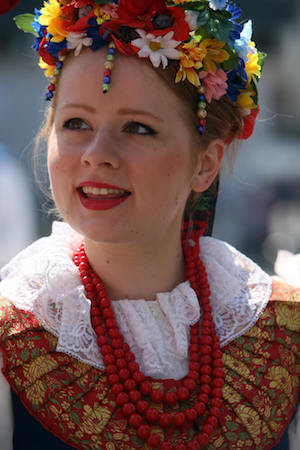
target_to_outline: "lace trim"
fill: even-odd
[[[0,285],[0,294],[12,300],[16,307],[32,312],[46,329],[58,338],[57,350],[100,369],[105,368],[98,348],[95,335],[90,322],[90,302],[85,296],[78,272],[71,259],[74,251],[80,244],[82,237],[64,223],[54,222],[52,235],[37,241],[14,258],[1,272],[3,280]],[[200,313],[197,298],[189,282],[179,284],[171,293],[158,293],[156,301],[134,300],[125,300],[112,302],[120,328],[146,375],[158,378],[182,378],[187,373],[188,367],[187,357],[188,347],[189,326],[199,321]],[[207,269],[212,294],[211,299],[214,318],[222,347],[244,333],[254,325],[268,303],[272,289],[272,279],[254,263],[229,245],[212,238],[205,237],[200,240],[201,256]]]

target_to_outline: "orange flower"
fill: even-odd
[[[202,50],[194,40],[193,40],[178,48],[182,55],[180,58],[180,66],[176,76],[175,82],[183,81],[186,79],[196,87],[200,86],[200,82],[198,74],[196,71],[202,68],[204,64],[202,62],[205,55],[203,54]]]

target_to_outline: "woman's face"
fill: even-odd
[[[117,55],[110,91],[106,94],[102,93],[101,84],[106,56],[106,50],[94,52],[86,50],[79,56],[70,58],[63,69],[57,90],[55,119],[49,139],[48,154],[48,165],[52,190],[56,204],[65,221],[90,240],[101,242],[150,241],[179,231],[186,201],[192,189],[200,152],[193,148],[192,134],[187,120],[182,102],[148,64],[134,57]]]

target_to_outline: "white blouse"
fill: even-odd
[[[58,338],[57,350],[100,369],[104,368],[90,320],[90,301],[86,298],[77,267],[72,262],[72,254],[82,241],[82,237],[65,223],[55,222],[50,236],[37,241],[17,255],[1,271],[0,295],[12,300],[16,307],[32,312],[46,329]],[[154,301],[123,299],[112,303],[120,329],[135,355],[144,373],[155,378],[171,378],[180,379],[188,373],[188,349],[189,327],[200,319],[201,313],[196,295],[188,281],[178,285],[170,292],[158,293]],[[200,242],[200,255],[206,267],[211,290],[211,302],[215,324],[223,347],[244,333],[254,325],[268,303],[272,290],[272,279],[253,262],[228,244],[209,237],[201,237]],[[5,425],[0,414],[0,439],[6,438],[7,447],[0,447],[4,450],[11,450],[11,421]],[[7,410],[10,401],[9,390],[4,388],[6,382],[1,374],[0,381],[0,411]]]

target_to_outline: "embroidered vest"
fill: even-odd
[[[29,413],[48,431],[62,442],[62,450],[67,448],[121,450],[148,448],[135,434],[135,430],[130,428],[116,405],[103,372],[79,361],[68,355],[56,352],[57,338],[43,329],[31,313],[17,310],[9,300],[3,298],[0,302],[0,344],[5,364],[3,372],[10,385]],[[223,348],[223,358],[225,369],[225,384],[223,390],[224,404],[220,427],[216,428],[210,439],[209,450],[225,449],[236,450],[269,450],[278,444],[291,419],[296,406],[299,392],[300,352],[300,291],[279,283],[274,283],[272,297],[267,307],[254,326],[246,333]],[[202,419],[195,423],[171,432],[172,436],[166,436],[174,444],[189,442],[201,427]],[[158,426],[155,431],[164,437],[165,431]],[[30,440],[35,439],[30,429]],[[60,448],[53,444],[52,448]],[[157,387],[161,386],[158,379]]]

